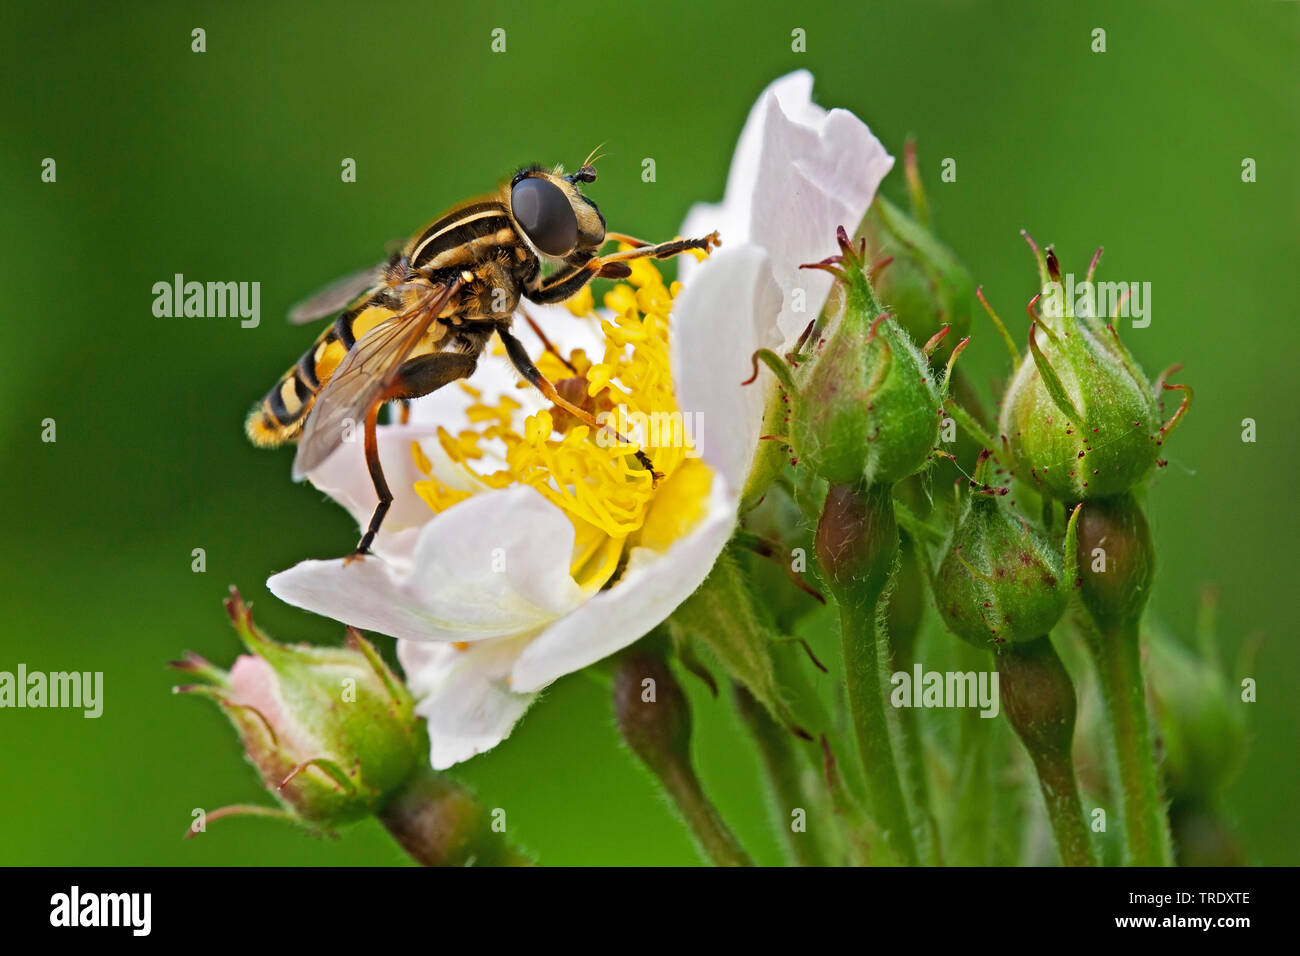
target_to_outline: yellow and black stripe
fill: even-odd
[[[246,433],[255,446],[272,447],[298,440],[313,402],[357,340],[373,328],[397,313],[400,307],[389,290],[385,290],[340,315],[251,411],[246,421]]]

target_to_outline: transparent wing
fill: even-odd
[[[304,300],[290,308],[287,320],[292,324],[305,324],[342,311],[367,294],[378,288],[382,283],[387,261],[345,276],[331,283]]]
[[[417,306],[407,311],[395,314],[366,333],[347,354],[316,399],[304,427],[293,465],[293,480],[300,480],[326,460],[347,436],[360,437],[367,414],[381,400],[392,383],[394,373],[410,354],[443,309],[464,283],[458,278],[450,284],[433,286]]]

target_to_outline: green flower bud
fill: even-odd
[[[214,698],[239,732],[249,761],[256,767],[266,787],[296,820],[329,828],[372,814],[407,781],[423,755],[423,732],[409,692],[371,645],[354,630],[349,630],[346,648],[277,644],[254,626],[249,609],[234,590],[225,604],[236,629],[251,654],[239,656],[228,673],[193,654],[172,666],[196,675],[202,683],[177,688],[177,692],[198,692]]]
[[[999,425],[1021,478],[1055,498],[1070,502],[1121,494],[1137,486],[1157,463],[1161,444],[1189,407],[1191,392],[1186,386],[1165,386],[1163,374],[1154,386],[1137,366],[1112,325],[1103,325],[1098,317],[1074,315],[1073,305],[1064,294],[1060,266],[1050,246],[1045,257],[1038,255],[1044,290],[1030,302],[1029,353],[1024,357],[1004,397]],[[1168,422],[1161,423],[1160,397],[1166,389],[1183,390],[1185,398]],[[1032,310],[1042,299],[1042,316]]]
[[[789,357],[793,368],[788,368],[771,352],[758,353],[779,376],[790,400],[788,436],[798,462],[829,481],[845,483],[893,484],[924,467],[938,439],[943,392],[923,353],[876,300],[864,263],[865,240],[855,249],[842,227],[838,232],[841,254],[806,267],[824,269],[837,277],[842,285],[839,307],[818,327],[811,326]],[[943,336],[942,332],[926,344],[931,352]]]
[[[866,239],[870,261],[891,260],[889,267],[881,270],[875,284],[875,293],[913,341],[924,342],[947,325],[951,332],[934,353],[937,360],[946,361],[957,342],[969,332],[975,299],[973,279],[956,256],[927,229],[882,196],[877,196],[857,233]]]
[[[1064,551],[1049,541],[1045,534],[1014,513],[1003,501],[1006,489],[985,486],[971,492],[959,515],[934,581],[938,609],[950,629],[960,638],[980,648],[995,649],[999,644],[1033,641],[1049,633],[1065,612],[1074,573],[1074,536],[1078,510],[1071,518]],[[987,467],[989,458],[984,452],[976,472],[978,478]]]

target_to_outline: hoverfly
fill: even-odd
[[[245,430],[253,443],[266,448],[297,441],[293,475],[299,481],[336,451],[353,423],[364,421],[364,456],[379,501],[352,557],[367,554],[393,499],[380,465],[376,436],[377,415],[386,402],[417,398],[471,374],[494,333],[515,369],[551,403],[598,431],[601,427],[590,412],[569,400],[542,374],[510,328],[523,296],[536,303],[558,303],[570,298],[595,278],[627,278],[627,260],[644,257],[662,259],[693,250],[708,251],[719,243],[718,235],[653,244],[606,230],[605,217],[579,186],[597,180],[591,157],[573,174],[531,166],[521,169],[493,194],[458,205],[426,226],[383,263],[335,282],[290,310],[290,322],[305,323],[339,313],[334,321],[249,414]],[[605,255],[597,254],[606,241],[626,242],[632,249]],[[636,457],[655,479],[651,460],[640,451]]]

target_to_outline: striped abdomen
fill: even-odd
[[[246,421],[246,433],[253,443],[260,446],[272,447],[297,440],[316,397],[324,387],[356,341],[377,325],[395,314],[395,310],[387,305],[377,304],[371,299],[343,313],[317,339],[313,345],[252,410]],[[436,323],[430,330],[431,335],[441,335],[440,324]]]

